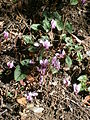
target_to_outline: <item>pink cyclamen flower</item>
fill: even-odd
[[[10,61],[8,62],[7,63],[8,68],[13,68],[14,66],[13,60],[11,63]]]
[[[70,84],[70,80],[69,80],[66,78],[64,78],[63,83],[67,88]]]
[[[44,79],[42,75],[40,77],[40,86],[42,84]]]
[[[52,59],[52,66],[54,66],[58,71],[60,68],[60,63],[56,56],[55,55]]]
[[[81,0],[83,4],[87,1],[85,0]]]
[[[44,60],[40,60],[40,63],[41,67],[46,68],[48,64],[48,60],[46,59]]]
[[[32,98],[38,96],[38,93],[34,92],[30,92],[26,95],[25,95],[28,101],[32,101],[34,99]]]
[[[37,67],[37,71],[40,72],[41,75],[45,75],[46,71],[46,68],[42,68],[41,66],[41,68]]]
[[[55,55],[60,58],[64,58],[65,54],[66,54],[64,50],[63,49],[61,53],[56,53]]]
[[[56,25],[56,21],[53,19],[52,18],[51,24],[51,28],[54,29],[55,29]]]
[[[47,66],[48,66],[48,60],[46,59],[44,60],[40,60],[40,63],[41,67],[39,68],[38,66],[37,69],[40,73],[41,75],[45,75]]]
[[[80,91],[81,85],[81,84],[76,85],[78,84],[73,84],[74,93],[77,95]]]
[[[42,41],[44,40],[40,40],[40,42],[43,46],[43,48],[44,46],[46,50],[49,49],[50,45],[51,46],[49,41],[48,40]]]
[[[8,39],[9,35],[9,33],[5,31],[4,32],[4,38],[7,39]]]

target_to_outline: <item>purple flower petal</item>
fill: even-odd
[[[51,28],[54,29],[55,29],[56,25],[56,21],[53,19],[52,18],[51,24]]]
[[[8,39],[9,35],[9,33],[5,31],[4,32],[4,38],[7,39]]]
[[[81,0],[83,4],[87,1],[85,0]]]
[[[46,50],[49,49],[50,45],[51,46],[49,41],[48,40],[42,41],[44,40],[40,40],[40,42]]]
[[[73,84],[73,88],[76,95],[80,92],[81,84],[76,85],[78,84]]]
[[[66,87],[70,85],[70,81],[68,79],[64,78],[63,83]]]
[[[7,63],[8,68],[13,68],[14,66],[13,60],[11,63],[10,61],[8,62]]]

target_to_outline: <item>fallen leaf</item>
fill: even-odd
[[[3,29],[4,21],[0,21],[0,33]]]
[[[90,96],[86,96],[84,100],[82,102],[87,105],[90,106]]]
[[[52,31],[51,30],[48,34],[51,40],[52,42],[54,38],[54,35]]]
[[[41,107],[35,107],[31,110],[36,113],[43,113],[41,112],[45,109]]]
[[[26,98],[24,97],[20,98],[18,98],[17,101],[18,103],[25,106],[27,103]]]
[[[30,76],[32,75],[27,75],[26,77],[26,81],[27,80],[31,83],[35,82],[34,81],[34,77]]]
[[[74,39],[80,44],[83,44],[81,43],[85,44],[84,41],[82,41],[77,37],[73,34],[71,34]]]
[[[64,69],[62,70],[67,71],[71,69],[67,66],[66,66],[62,68]]]

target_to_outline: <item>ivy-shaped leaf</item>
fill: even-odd
[[[27,74],[23,74],[21,70],[19,65],[17,65],[15,70],[14,73],[14,78],[17,82],[18,81],[25,79],[26,75]]]
[[[32,36],[28,35],[23,35],[24,40],[26,44],[33,44]]]
[[[78,0],[70,0],[70,4],[73,5],[77,5],[78,4]]]
[[[62,21],[58,20],[54,20],[56,21],[56,26],[59,31],[61,31],[62,30],[64,26]]]
[[[67,65],[68,65],[69,69],[70,68],[72,64],[72,60],[71,59],[68,55],[65,60]]]
[[[88,79],[86,75],[81,75],[77,80],[81,82],[86,82]]]
[[[50,28],[50,24],[48,20],[47,21],[47,17],[45,17],[45,19],[43,21],[43,27],[46,32],[48,32]]]
[[[29,66],[27,65],[31,62],[30,61],[29,59],[24,59],[26,60],[22,60],[21,63],[22,66]]]
[[[54,17],[60,21],[61,21],[61,16],[58,12],[54,12],[53,15]]]
[[[67,21],[65,26],[65,30],[66,29],[68,33],[72,33],[72,24],[71,23]]]
[[[40,24],[33,24],[29,27],[32,27],[30,28],[36,31],[38,30],[38,26],[40,26]]]

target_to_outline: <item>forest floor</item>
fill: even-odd
[[[37,12],[30,16],[28,16],[29,11],[25,10],[21,10],[21,6],[17,7],[17,5],[9,6],[5,4],[0,3],[0,120],[90,120],[90,96],[89,92],[85,91],[83,91],[76,95],[73,91],[73,89],[72,85],[75,81],[80,75],[87,75],[88,81],[88,86],[90,86],[90,53],[87,56],[86,52],[88,51],[90,52],[90,11],[90,4],[89,0],[84,5],[80,4],[73,6],[64,4],[63,7],[59,8],[59,6],[55,6],[53,3],[51,6],[47,5],[48,6],[43,5]],[[18,82],[14,80],[14,73],[15,67],[11,69],[8,69],[7,64],[8,61],[14,61],[14,65],[16,66],[22,59],[29,58],[34,58],[35,59],[34,53],[29,53],[25,50],[25,46],[21,41],[22,39],[21,34],[25,35],[29,33],[30,31],[30,19],[31,19],[33,23],[38,23],[42,20],[41,16],[42,8],[44,9],[42,10],[46,10],[49,12],[54,11],[58,11],[63,17],[63,21],[65,21],[65,18],[72,23],[73,30],[73,34],[79,38],[79,40],[84,41],[85,45],[82,46],[84,47],[83,52],[84,58],[81,63],[73,63],[73,67],[69,70],[66,70],[53,75],[50,73],[46,74],[44,79],[45,79],[43,84],[41,86],[39,83],[39,74],[36,70],[34,65],[31,67],[29,73],[25,80],[23,81]],[[67,72],[71,77],[71,83],[72,83],[69,87],[65,87],[63,84],[62,78],[66,75]],[[39,94],[35,98],[34,96],[33,101],[28,101],[25,96],[25,95],[28,91],[35,91]],[[3,39],[3,34],[4,30],[9,32],[9,36],[8,40]],[[57,51],[59,46],[58,47],[57,42],[54,50],[54,54]],[[38,34],[43,34],[39,31],[36,36],[38,39]],[[78,68],[74,71],[75,66],[76,67]]]

